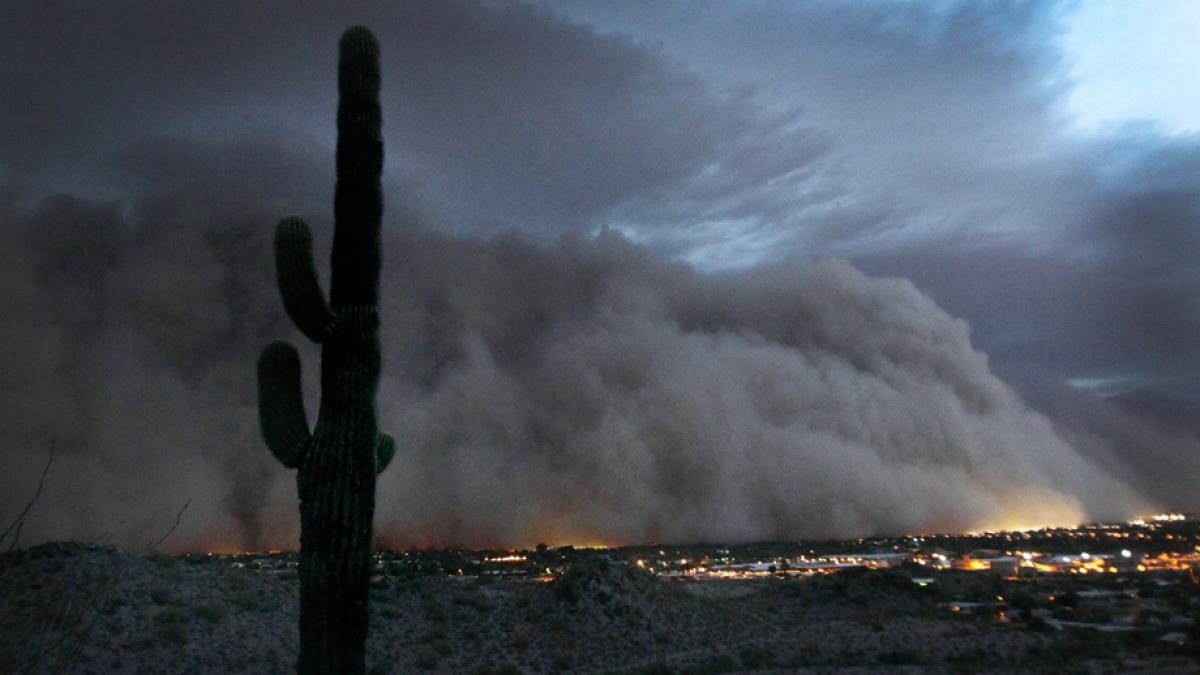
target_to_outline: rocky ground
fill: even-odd
[[[918,588],[901,572],[851,572],[808,580],[694,582],[661,580],[623,567],[595,564],[573,568],[554,583],[436,577],[380,578],[373,584],[368,662],[373,673],[454,673],[1013,672],[1200,672],[1200,665],[1183,651],[1136,634],[1105,634],[1090,630],[1065,632],[996,617],[957,617],[938,604],[937,592]],[[200,558],[142,557],[110,549],[72,544],[52,544],[0,556],[0,672],[77,673],[290,673],[297,644],[296,616],[298,583],[294,569],[278,572],[233,568]]]

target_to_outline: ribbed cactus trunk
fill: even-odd
[[[378,44],[369,30],[357,26],[345,32],[340,42],[337,171],[335,224],[328,305],[315,273],[310,228],[300,217],[283,218],[276,229],[275,250],[279,287],[287,313],[306,336],[322,346],[320,411],[314,432],[310,433],[301,392],[300,361],[295,348],[285,342],[274,342],[263,351],[258,364],[260,419],[266,444],[283,465],[297,469],[301,522],[299,673],[363,674],[365,641],[368,628],[368,599],[376,477],[387,465],[395,449],[391,438],[378,432],[375,405],[380,369],[378,287],[381,262],[380,246],[382,150]]]

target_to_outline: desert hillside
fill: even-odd
[[[805,580],[697,582],[664,580],[623,566],[592,564],[572,567],[553,581],[444,577],[376,577],[373,582],[368,660],[372,673],[642,673],[1007,671],[1196,672],[1196,665],[1156,644],[1091,631],[1061,632],[1028,622],[947,613],[938,591],[918,587],[901,571],[848,572]],[[0,672],[129,673],[292,673],[298,588],[296,570],[239,568],[207,557],[139,556],[109,548],[62,542],[0,555]]]

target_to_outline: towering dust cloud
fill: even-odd
[[[710,276],[658,261],[613,233],[590,240],[566,238],[547,251],[510,238],[482,244],[425,234],[391,245],[403,276],[390,279],[388,335],[398,336],[386,356],[403,378],[386,384],[382,414],[411,445],[384,489],[379,532],[407,543],[727,541],[1034,525],[1124,514],[1143,506],[1129,488],[1091,464],[988,370],[987,357],[971,348],[967,323],[951,318],[904,279],[870,279],[843,262],[830,262]]]
[[[333,71],[323,49],[349,20],[378,27],[384,44],[386,167],[383,426],[396,436],[399,454],[379,484],[378,539],[392,545],[735,539],[1022,525],[1122,515],[1151,506],[1200,510],[1198,287],[1200,141],[1139,126],[1083,138],[1061,116],[1073,82],[1060,39],[1070,7],[1048,3],[745,3],[711,6],[550,3],[415,0],[340,8],[252,3],[124,3],[65,14],[55,3],[13,0],[0,5],[0,79],[0,149],[0,518],[18,513],[32,493],[54,436],[58,454],[21,540],[105,538],[135,549],[161,537],[189,497],[191,505],[166,545],[185,550],[296,546],[294,479],[274,463],[257,431],[253,362],[264,343],[296,338],[277,298],[270,235],[281,213],[327,214],[332,195]],[[612,234],[544,243],[457,238],[433,232],[495,233],[513,227],[540,241],[614,222],[654,255]],[[709,276],[661,260],[685,257],[704,269],[783,261],[779,266]],[[801,260],[830,253],[849,256],[866,277],[846,263]],[[316,223],[317,250],[330,250],[329,223]],[[305,391],[317,396],[316,368],[307,368]]]
[[[567,236],[547,247],[516,238],[467,239],[412,228],[387,231],[382,294],[385,373],[379,396],[381,425],[394,430],[399,449],[393,467],[380,478],[376,530],[381,545],[474,545],[767,539],[1045,524],[1127,514],[1146,506],[1130,488],[1092,463],[988,370],[987,357],[972,348],[966,323],[949,316],[905,280],[869,278],[845,262],[800,263],[712,276],[662,261],[613,233]],[[127,546],[142,546],[167,529],[185,498],[193,502],[171,542],[178,550],[295,547],[294,486],[257,437],[252,364],[258,344],[287,335],[272,278],[266,217],[213,226],[185,201],[144,204],[129,217],[115,206],[59,196],[24,215],[6,206],[3,245],[15,255],[0,289],[13,313],[3,336],[3,512],[13,511],[31,490],[51,435],[61,451],[23,539],[104,537]]]

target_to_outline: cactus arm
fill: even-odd
[[[335,311],[342,307],[357,305],[376,305],[378,301],[378,283],[381,263],[380,244],[380,228],[382,209],[381,175],[383,160],[383,146],[381,129],[379,45],[370,31],[361,26],[346,30],[339,47],[339,101],[337,115],[338,140],[336,153],[335,228],[331,258],[330,302]]]
[[[267,346],[263,351],[258,362],[259,416],[264,439],[273,454],[286,468],[296,468],[300,466],[311,437],[301,392],[301,365],[297,351],[288,342],[276,341]]]
[[[382,473],[387,468],[395,454],[395,444],[393,438],[384,432],[377,435],[376,444],[376,457],[377,475]]]
[[[312,236],[307,222],[296,216],[288,216],[278,223],[275,236],[275,250],[278,285],[286,311],[301,332],[315,342],[320,343],[327,339],[333,329],[333,319],[318,281],[312,254]]]

